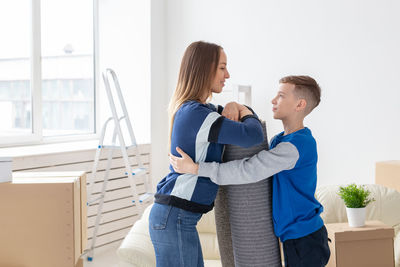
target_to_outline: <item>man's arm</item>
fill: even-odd
[[[249,158],[222,163],[210,162],[201,162],[197,164],[183,151],[179,148],[176,148],[177,152],[182,156],[181,158],[170,155],[170,162],[174,169],[176,171],[180,173],[189,173],[210,178],[215,183],[221,185],[254,183],[269,177],[281,171],[291,169],[296,165],[299,155],[297,148],[292,144],[288,142],[282,142],[272,149],[268,151],[264,150]]]
[[[209,177],[215,183],[221,185],[254,183],[269,177],[281,171],[294,168],[299,158],[299,154],[297,148],[292,144],[288,142],[282,142],[272,149],[268,151],[265,150],[261,151],[252,157],[223,163],[209,162],[199,162],[198,175],[200,176]]]

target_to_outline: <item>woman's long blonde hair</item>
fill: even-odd
[[[215,76],[219,60],[222,47],[215,44],[201,41],[197,41],[189,45],[185,51],[181,64],[177,85],[169,104],[168,110],[169,120],[169,148],[171,144],[172,131],[175,115],[178,110],[184,102],[192,100],[202,102],[205,96],[210,97],[212,93],[211,90],[211,84]]]

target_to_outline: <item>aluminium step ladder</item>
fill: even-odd
[[[96,241],[96,237],[102,213],[107,184],[109,177],[109,172],[111,167],[113,152],[115,150],[120,150],[125,164],[125,174],[128,178],[132,192],[133,198],[132,202],[138,207],[140,213],[142,213],[144,209],[142,204],[152,196],[149,186],[149,178],[142,162],[136,141],[123,97],[116,74],[112,69],[106,69],[102,76],[104,81],[110,108],[113,116],[107,119],[102,128],[98,146],[96,151],[94,163],[92,170],[92,178],[88,187],[88,206],[94,203],[98,203],[97,213],[91,246],[84,254],[87,254],[87,260],[92,262]],[[91,198],[93,193],[93,189],[96,178],[96,173],[103,148],[108,150],[108,152],[106,168],[101,193],[98,197]],[[140,175],[145,175],[144,179],[145,193],[139,196],[136,189],[135,177],[142,176]],[[119,117],[118,116],[113,95],[110,84],[109,77],[111,77],[114,84],[114,88],[118,98],[123,115]],[[110,122],[113,122],[114,126],[111,145],[105,145],[104,140],[107,128]],[[138,167],[132,170],[127,151],[130,147],[134,149],[134,155],[136,158]],[[128,131],[131,143],[128,147],[126,145],[121,127],[121,121],[125,121]],[[118,137],[118,145],[116,143]]]

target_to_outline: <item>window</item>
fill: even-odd
[[[27,135],[32,133],[32,98],[30,82],[30,78],[31,74],[29,57],[31,48],[30,31],[30,0],[18,1],[0,1],[0,25],[4,25],[0,29],[0,34],[2,37],[0,44],[0,115],[0,138],[4,136],[18,136]]]
[[[94,71],[93,58],[93,6],[91,0],[56,0],[41,0],[41,39],[42,73],[42,116],[43,136],[94,133],[94,83],[93,75]]]
[[[94,11],[93,0],[23,0],[15,1],[9,0],[0,2],[0,24],[9,26],[0,28],[0,33],[3,37],[0,43],[0,114],[0,145],[8,144],[40,142],[49,137],[61,137],[65,139],[72,136],[81,135],[93,135],[95,131],[95,105],[94,22]]]

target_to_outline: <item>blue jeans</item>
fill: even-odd
[[[149,227],[150,235],[155,251],[157,267],[203,267],[204,265],[201,246],[196,226],[202,215],[203,214],[190,212],[176,207],[155,203],[154,204],[149,215]]]

